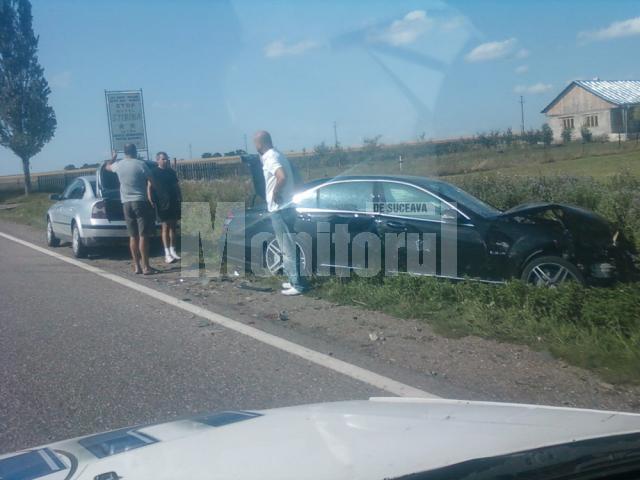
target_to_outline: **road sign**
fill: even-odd
[[[125,144],[134,143],[139,151],[148,150],[142,90],[135,91],[105,91],[105,95],[110,135],[111,149],[119,152],[123,152]]]

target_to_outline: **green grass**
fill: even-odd
[[[575,284],[553,289],[538,288],[514,281],[503,285],[490,285],[473,282],[453,282],[421,277],[402,276],[371,279],[355,278],[348,281],[329,280],[320,284],[315,294],[333,302],[386,312],[396,317],[418,319],[431,325],[439,333],[453,337],[471,335],[528,345],[537,350],[546,350],[574,365],[593,370],[612,383],[640,383],[640,284],[621,285],[613,288],[586,288]]]
[[[42,228],[46,227],[46,211],[53,202],[49,200],[49,193],[33,193],[29,196],[19,195],[4,195],[0,196],[0,207],[14,205],[17,207],[8,209],[4,208],[0,208],[0,219]]]
[[[587,176],[602,179],[624,172],[640,177],[640,151],[623,152],[597,156],[593,155],[558,161],[550,161],[525,165],[514,165],[502,167],[490,170],[494,173],[499,173],[505,175],[534,176],[549,176],[556,175]],[[480,175],[487,172],[480,173],[467,173],[462,176],[469,176]],[[454,180],[456,176],[451,176],[448,180]]]
[[[403,174],[423,176],[451,178],[489,172],[501,172],[511,175],[539,175],[568,174],[586,176],[602,177],[626,171],[640,175],[640,146],[634,142],[628,142],[621,145],[614,143],[600,143],[557,145],[546,147],[538,145],[505,147],[501,149],[476,147],[465,151],[435,155],[414,147],[407,149],[400,148],[348,155],[346,160],[342,161],[342,166],[338,166],[336,159],[331,156],[317,158],[313,157],[298,162],[302,173],[308,178],[328,177],[343,174]],[[403,158],[402,169],[398,160],[401,154]]]

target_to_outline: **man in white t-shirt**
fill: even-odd
[[[281,293],[285,295],[298,295],[307,289],[307,282],[301,277],[298,263],[296,259],[296,246],[294,237],[291,231],[292,221],[291,211],[287,208],[291,200],[294,188],[294,175],[288,159],[280,152],[274,148],[270,134],[265,131],[258,131],[254,137],[254,144],[261,157],[265,182],[267,208],[270,214],[274,232],[283,255],[283,270],[289,281],[282,284],[283,289]]]

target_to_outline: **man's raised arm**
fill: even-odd
[[[112,150],[112,155],[111,159],[106,161],[105,164],[105,169],[109,171],[113,171],[112,168],[113,163],[117,160],[117,152],[114,150]]]

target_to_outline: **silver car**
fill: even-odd
[[[55,194],[49,197],[58,201],[47,210],[47,244],[54,247],[60,245],[61,241],[70,241],[74,256],[81,258],[86,256],[89,248],[94,247],[126,243],[128,237],[119,191],[119,182],[116,174],[100,167],[94,176],[84,176],[76,178],[64,191],[61,195]]]

